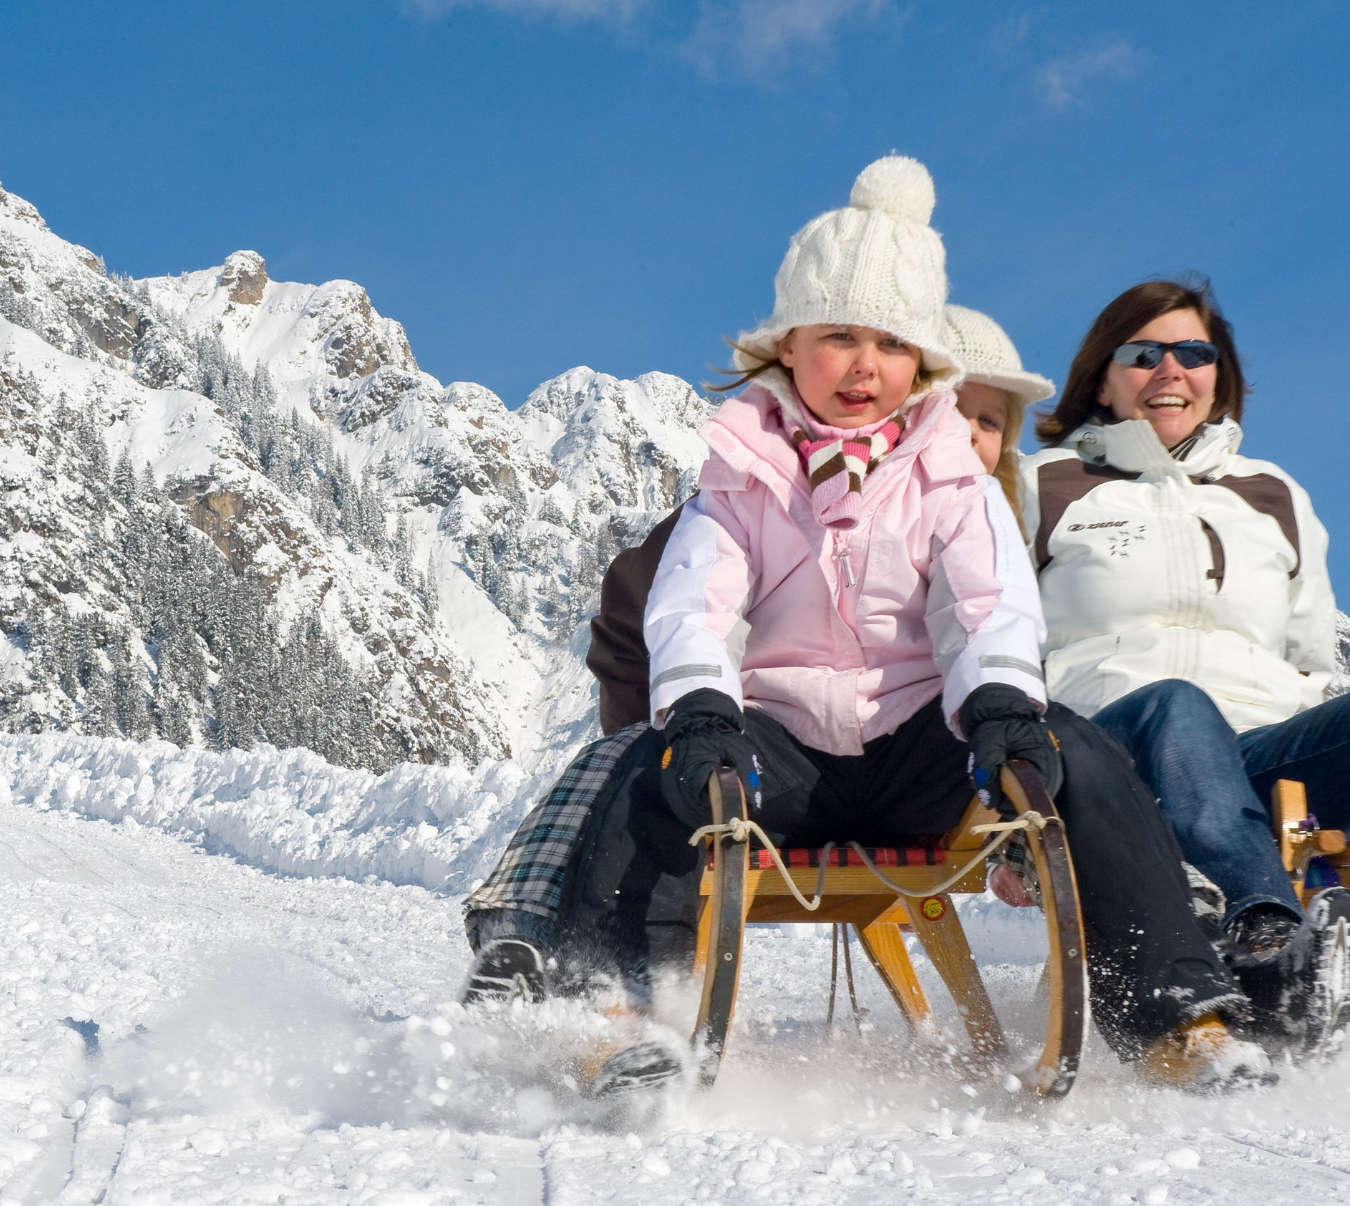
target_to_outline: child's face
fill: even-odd
[[[1009,397],[1005,391],[986,384],[964,383],[957,390],[958,410],[970,422],[972,447],[988,473],[994,472],[1002,451],[1003,435],[1008,423]]]
[[[799,396],[816,417],[826,424],[837,428],[855,428],[879,422],[898,410],[907,398],[921,363],[921,352],[887,332],[856,326],[814,324],[794,328],[778,345],[779,360],[791,371]]]

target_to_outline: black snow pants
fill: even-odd
[[[1247,1002],[1193,917],[1180,853],[1151,793],[1139,780],[1125,751],[1101,730],[1062,706],[1052,705],[1046,719],[1061,745],[1066,777],[1056,802],[1065,821],[1086,929],[1094,1018],[1121,1058],[1133,1058],[1145,1044],[1188,1020],[1213,1011],[1228,1019],[1244,1016]],[[597,973],[615,975],[641,993],[652,968],[665,964],[688,967],[694,947],[702,853],[687,843],[691,830],[665,808],[656,770],[664,742],[662,734],[650,730],[634,741],[597,797],[569,874],[553,950],[574,986]],[[892,734],[870,741],[859,756],[829,755],[803,745],[763,712],[747,709],[746,726],[764,765],[764,809],[757,818],[776,844],[805,846],[853,840],[869,846],[894,845],[944,833],[960,821],[973,791],[966,775],[967,747],[949,732],[936,699]]]

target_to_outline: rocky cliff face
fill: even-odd
[[[192,356],[182,333],[156,321],[144,299],[122,282],[108,278],[101,259],[86,249],[66,242],[50,231],[36,209],[26,201],[0,188],[0,316],[38,335],[48,346],[84,360],[117,367],[136,381],[156,389],[188,384]]]

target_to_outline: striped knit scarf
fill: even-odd
[[[899,441],[903,429],[897,413],[877,423],[854,429],[826,428],[823,437],[812,437],[815,426],[792,401],[782,399],[784,426],[803,463],[810,483],[813,512],[818,522],[828,528],[853,529],[860,521],[862,480]]]

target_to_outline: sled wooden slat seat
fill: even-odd
[[[818,867],[822,861],[832,867],[867,867],[863,854],[875,865],[891,867],[912,866],[932,866],[947,861],[947,849],[935,844],[902,847],[880,847],[862,848],[862,852],[852,847],[779,849],[780,858],[790,867]],[[774,866],[772,856],[767,850],[753,849],[749,852],[749,868],[766,870]]]
[[[1321,829],[1308,813],[1305,788],[1301,781],[1277,780],[1272,790],[1272,817],[1283,864],[1304,904],[1321,888],[1334,885],[1337,880],[1343,885],[1350,886],[1350,853],[1345,832],[1338,829]]]
[[[901,899],[878,879],[855,849],[836,846],[827,850],[811,848],[783,848],[777,853],[788,868],[789,886],[766,849],[749,849],[745,889],[752,899],[747,922],[767,922],[799,919],[866,924],[883,912],[889,913],[888,921],[909,924]],[[916,892],[937,881],[933,869],[948,873],[953,865],[947,849],[934,845],[864,848],[868,859],[894,881]],[[816,891],[822,854],[827,858],[827,897],[819,909],[808,914],[798,905],[792,889],[810,898]],[[983,891],[984,873],[982,864],[950,890],[954,891]],[[710,894],[715,857],[710,853],[702,887],[703,896]]]
[[[936,1038],[931,1008],[906,950],[903,931],[913,931],[954,999],[976,1054],[994,1058],[1007,1052],[1004,1036],[953,905],[952,894],[984,892],[986,835],[973,832],[974,827],[998,818],[973,800],[960,824],[942,839],[913,846],[866,851],[885,876],[912,896],[902,896],[880,880],[854,849],[832,848],[821,881],[820,850],[779,850],[791,882],[803,897],[812,897],[820,885],[821,901],[817,910],[804,909],[767,852],[723,833],[710,839],[709,857],[700,888],[702,898],[696,963],[705,980],[695,1036],[703,1082],[709,1085],[717,1074],[734,1007],[744,924],[758,922],[846,923],[852,926],[863,950],[915,1031]],[[1044,1047],[1035,1065],[1018,1076],[1027,1089],[1045,1096],[1061,1096],[1072,1085],[1086,1030],[1086,966],[1076,889],[1063,831],[1051,802],[1028,765],[1016,762],[1002,772],[1004,792],[1020,813],[1035,812],[1055,820],[1043,828],[1023,831],[1040,883],[1048,931],[1050,1000]],[[744,799],[734,775],[725,771],[710,784],[715,821],[722,822],[724,800],[743,816]],[[967,864],[969,868],[953,883],[946,883]]]

